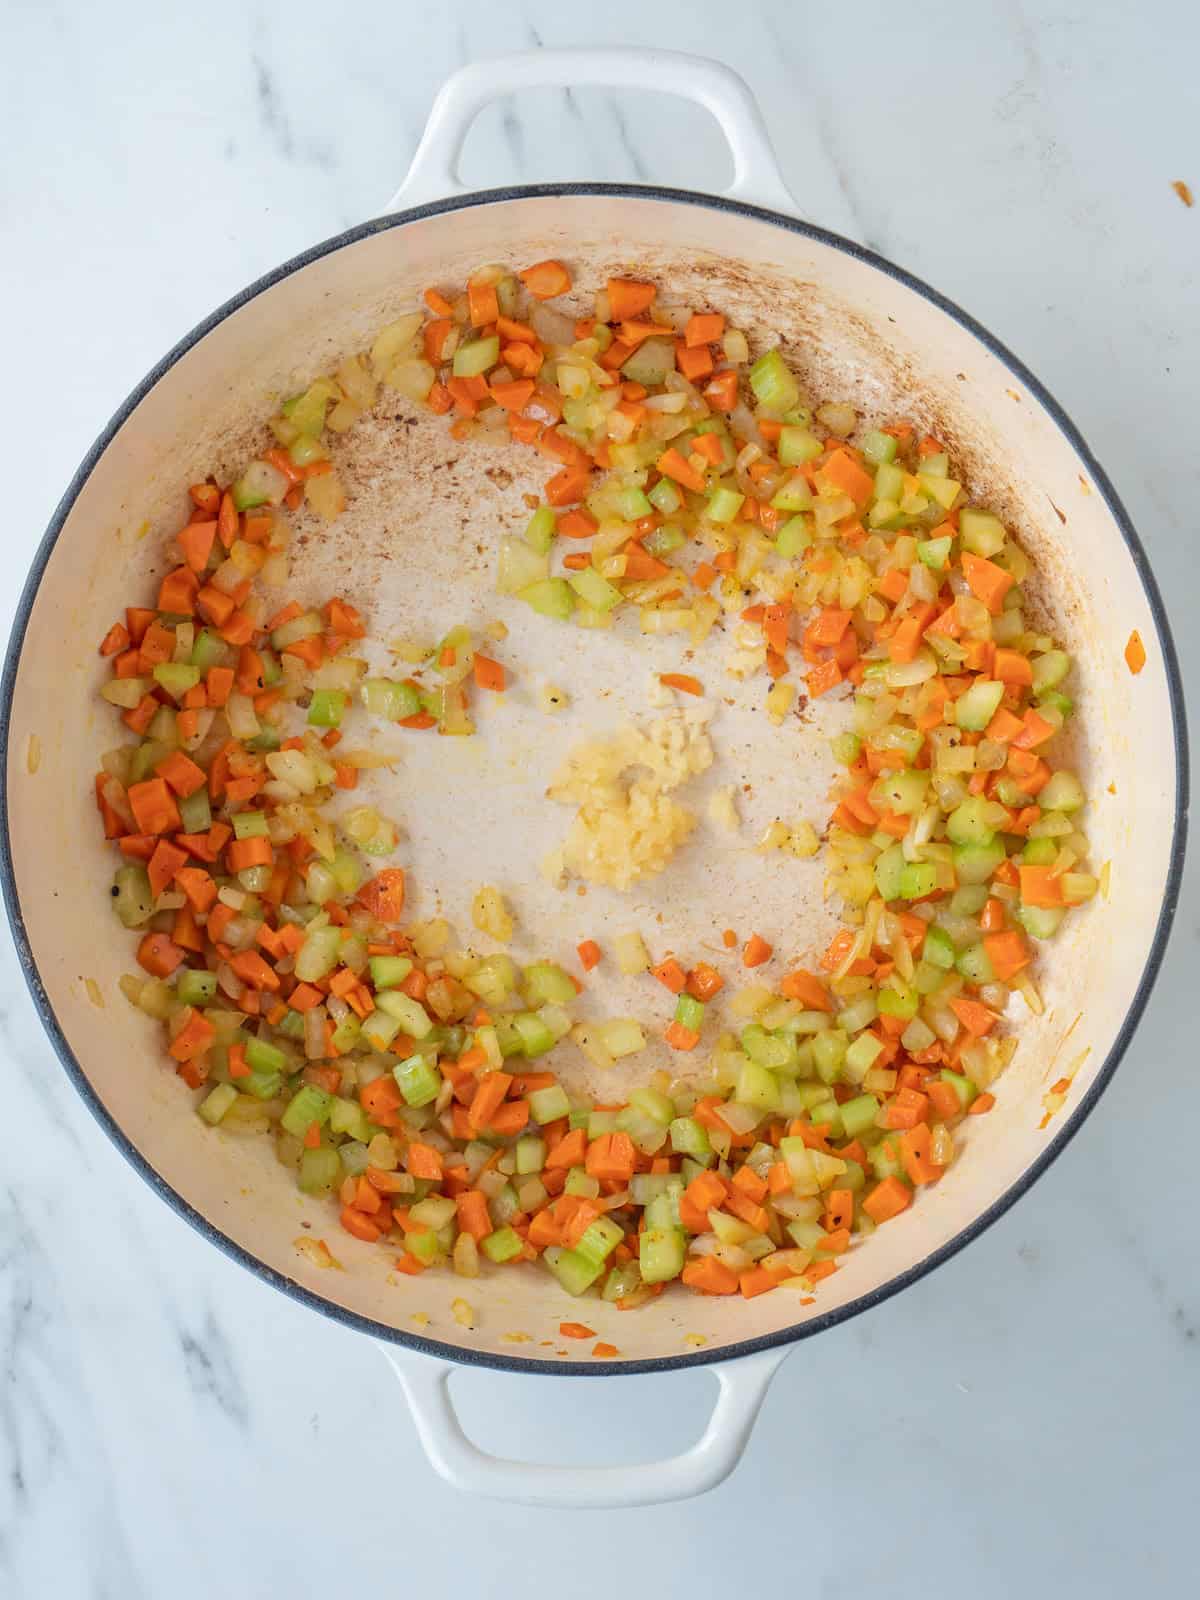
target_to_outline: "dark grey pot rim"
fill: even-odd
[[[156,364],[118,409],[86,455],[54,513],[35,556],[17,608],[0,682],[0,885],[20,962],[40,1019],[71,1082],[116,1147],[154,1191],[209,1242],[265,1282],[302,1305],[374,1338],[459,1364],[525,1373],[610,1377],[706,1366],[806,1339],[877,1306],[950,1259],[999,1219],[1051,1165],[1090,1115],[1124,1055],[1159,974],[1180,891],[1186,842],[1189,778],[1185,709],[1178,659],[1161,596],[1140,539],[1109,478],[1068,415],[1032,372],[980,323],[929,285],[873,252],[820,227],[748,204],[692,191],[609,183],[572,183],[517,186],[467,194],[365,222],[308,249],[255,281],[202,321]],[[490,1353],[400,1330],[329,1302],[258,1259],[193,1208],[148,1162],[103,1105],[66,1040],[42,983],[30,945],[16,889],[8,811],[9,737],[15,682],[28,623],[45,568],[70,511],[101,456],[135,408],[174,365],[226,318],[295,272],[342,248],[414,221],[483,205],[534,198],[592,196],[659,201],[700,207],[772,225],[818,242],[872,267],[923,297],[969,332],[1032,393],[1071,445],[1121,532],[1151,609],[1167,680],[1172,715],[1176,772],[1175,812],[1166,891],[1138,987],[1108,1056],[1088,1089],[1030,1167],[1000,1197],[944,1245],[901,1274],[848,1303],[791,1328],[703,1352],[627,1361],[546,1361]]]

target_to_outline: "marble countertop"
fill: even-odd
[[[0,1594],[13,1600],[190,1600],[408,1588],[494,1595],[521,1587],[533,1559],[576,1600],[610,1595],[615,1569],[671,1596],[753,1573],[815,1596],[1009,1596],[1194,1592],[1200,1572],[1194,1533],[1200,1357],[1200,1271],[1193,1217],[1196,1131],[1180,1112],[1195,1097],[1194,970],[1200,901],[1193,857],[1169,957],[1138,1039],[1093,1119],[1036,1189],[967,1252],[893,1302],[801,1347],[781,1371],[738,1474],[707,1500],[655,1510],[564,1516],[461,1501],[428,1470],[400,1395],[367,1343],[290,1303],[217,1254],[158,1202],[95,1127],[41,1035],[6,936],[0,954],[0,1050],[10,1126],[0,1157]],[[343,16],[309,3],[77,7],[54,1],[6,9],[0,76],[6,371],[0,414],[8,464],[0,617],[6,631],[26,563],[68,478],[110,412],[165,348],[225,297],[286,256],[377,211],[397,186],[439,81],[460,62],[520,46],[599,43],[667,44],[724,57],[756,90],[802,211],[865,240],[965,304],[1044,378],[1107,466],[1156,564],[1190,683],[1200,683],[1200,635],[1195,628],[1200,210],[1185,209],[1170,182],[1200,177],[1193,69],[1200,33],[1195,7],[1036,0],[806,8],[776,0],[731,11],[708,0],[611,1],[591,21],[547,3],[358,6]],[[657,97],[545,91],[482,116],[463,164],[468,183],[591,177],[720,187],[729,161],[705,114]],[[602,1385],[470,1374],[455,1382],[466,1423],[486,1446],[503,1449],[519,1418],[529,1452],[620,1462],[671,1452],[693,1437],[712,1382],[698,1372]]]

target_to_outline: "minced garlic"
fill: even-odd
[[[590,741],[573,749],[548,790],[548,797],[580,808],[562,846],[561,859],[565,872],[597,884],[626,889],[639,879],[662,871],[697,824],[693,812],[672,798],[672,792],[713,764],[714,751],[705,726],[705,709],[687,709],[669,714],[645,726],[628,725],[608,739]]]

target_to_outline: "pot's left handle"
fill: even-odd
[[[769,1350],[715,1365],[710,1370],[719,1384],[719,1395],[704,1433],[691,1449],[675,1457],[628,1467],[567,1467],[505,1459],[485,1453],[465,1435],[447,1387],[455,1368],[452,1363],[381,1346],[404,1388],[422,1444],[434,1469],[448,1482],[462,1491],[490,1498],[561,1509],[615,1509],[681,1500],[707,1492],[725,1479],[739,1461],[774,1373],[790,1350]]]
[[[458,177],[458,164],[467,133],[482,108],[496,98],[538,87],[618,87],[671,94],[693,101],[709,111],[721,127],[733,157],[734,181],[724,193],[728,196],[794,216],[797,208],[779,169],[758,104],[741,76],[717,61],[674,51],[639,49],[566,49],[522,52],[468,64],[452,74],[439,91],[405,181],[386,209],[391,212],[466,192]]]

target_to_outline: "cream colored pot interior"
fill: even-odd
[[[99,752],[118,742],[115,716],[94,695],[104,673],[95,644],[128,601],[151,598],[191,480],[240,466],[280,398],[364,343],[430,284],[453,285],[484,260],[522,265],[555,254],[570,264],[581,310],[609,271],[655,277],[668,301],[722,310],[759,342],[780,337],[814,393],[852,400],[868,417],[911,416],[948,440],[970,483],[1012,522],[1041,571],[1031,588],[1079,663],[1079,766],[1092,801],[1085,817],[1096,862],[1112,861],[1110,897],[1075,916],[1039,965],[1045,1016],[1018,1015],[1021,1043],[991,1116],[970,1121],[961,1160],[910,1211],[849,1256],[808,1307],[789,1291],[733,1303],[671,1292],[633,1316],[588,1300],[585,1320],[632,1361],[692,1353],[701,1334],[706,1355],[821,1315],[876,1290],[937,1252],[1010,1190],[1066,1127],[1117,1038],[1143,973],[1168,879],[1176,775],[1167,679],[1148,602],[1116,523],[1065,435],[1021,382],[963,326],[901,282],[821,241],[718,208],[649,197],[561,195],[486,202],[384,229],[312,261],[227,316],[159,379],[108,445],[66,519],[33,604],[16,682],[9,750],[10,829],[21,912],[49,1007],[101,1103],[146,1161],[195,1211],[257,1260],[330,1302],[390,1328],[512,1358],[557,1359],[557,1323],[579,1309],[537,1268],[496,1271],[467,1286],[444,1272],[411,1279],[393,1273],[389,1254],[343,1234],[330,1207],[304,1199],[265,1140],[237,1140],[206,1129],[190,1111],[192,1096],[164,1066],[157,1027],[129,1008],[116,987],[135,950],[108,907],[113,855],[101,838],[91,793]],[[512,691],[479,709],[479,738],[459,742],[360,723],[359,735],[399,754],[373,791],[404,829],[398,859],[409,871],[416,914],[444,913],[470,942],[469,899],[483,881],[503,887],[523,929],[516,954],[568,956],[578,940],[640,927],[654,954],[719,951],[724,926],[763,933],[787,959],[811,956],[833,926],[821,894],[822,865],[756,855],[752,844],[772,817],[824,819],[830,735],[847,713],[834,695],[773,730],[762,711],[763,680],[741,687],[723,675],[717,638],[690,661],[679,638],[643,639],[630,618],[605,635],[556,626],[492,592],[495,544],[529,515],[521,497],[548,475],[528,452],[451,438],[444,422],[392,399],[342,447],[351,508],[332,530],[300,522],[291,591],[304,600],[339,592],[364,609],[374,639],[431,638],[453,623],[505,620]],[[709,686],[718,764],[687,796],[700,814],[714,784],[744,785],[739,837],[701,826],[664,875],[627,895],[553,890],[536,865],[570,820],[542,791],[570,743],[647,713],[651,671],[692,670]],[[658,1035],[667,1018],[666,996],[649,980],[623,986],[606,963],[587,985],[587,1013],[640,1015]],[[345,1270],[313,1268],[293,1241],[325,1237]],[[569,691],[571,710],[554,720],[538,709],[538,689],[549,679]],[[1043,1129],[1043,1094],[1074,1071],[1067,1107]],[[1150,652],[1144,672],[1131,677],[1121,653],[1135,627]],[[464,1292],[476,1312],[473,1332],[454,1322],[449,1302]],[[667,1060],[655,1047],[632,1068],[640,1078]],[[627,1079],[591,1084],[614,1099]]]

